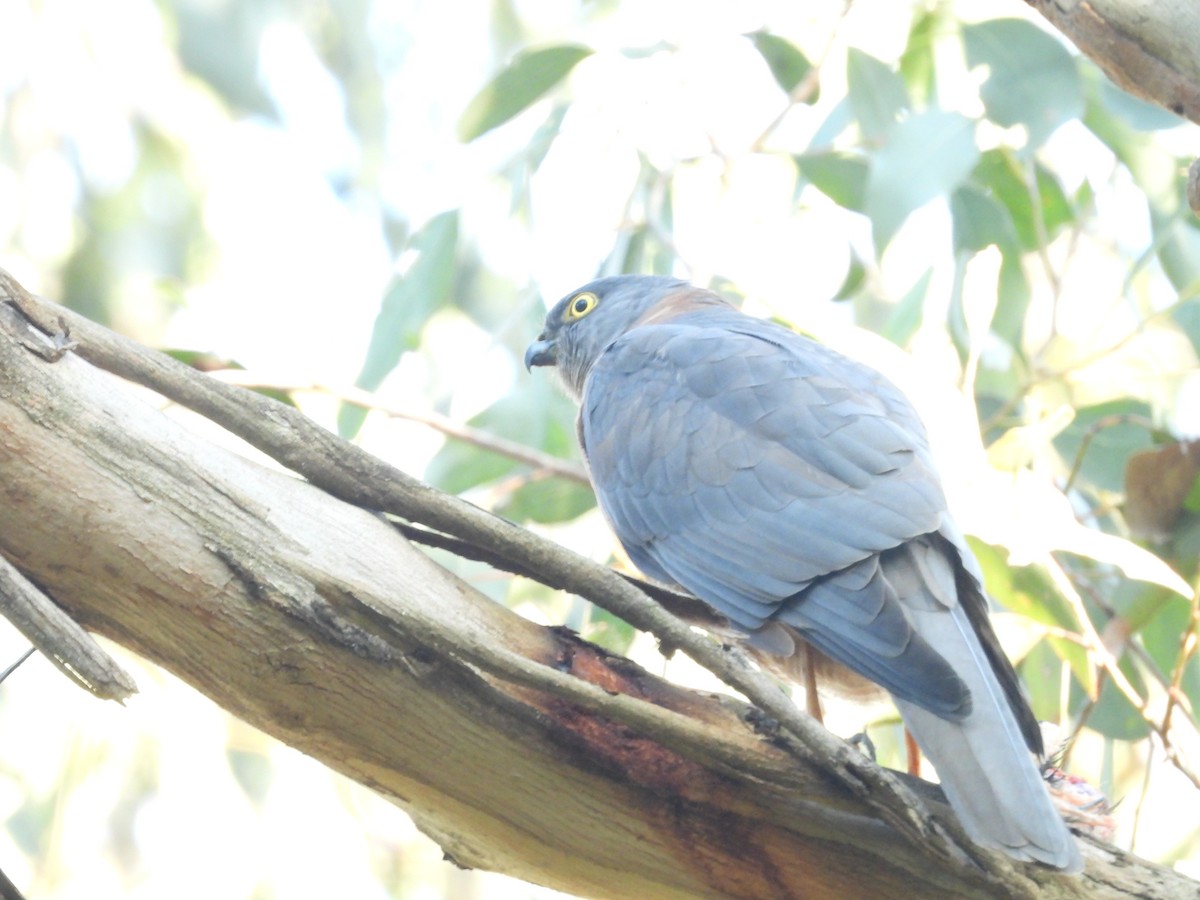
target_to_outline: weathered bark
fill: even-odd
[[[823,766],[801,761],[775,744],[783,739],[738,703],[673,687],[562,632],[533,625],[483,597],[433,563],[379,516],[336,499],[312,485],[203,442],[138,397],[124,383],[71,353],[50,360],[28,349],[41,337],[11,305],[0,306],[0,553],[79,621],[171,670],[249,722],[396,800],[461,864],[497,870],[576,893],[595,896],[688,897],[1006,896],[1015,892],[1046,897],[1189,896],[1196,884],[1108,848],[1087,845],[1088,873],[1074,880],[1031,866],[1000,875],[964,866],[940,866]],[[925,803],[943,817],[951,814],[926,791]]]

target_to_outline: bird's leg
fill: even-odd
[[[909,774],[918,777],[921,775],[921,752],[912,733],[905,727],[904,732],[905,745],[908,764],[907,769]]]
[[[819,723],[823,724],[823,714],[817,689],[817,679],[815,653],[812,648],[808,647],[805,652],[804,669],[806,701],[806,711]]]

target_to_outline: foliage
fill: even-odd
[[[155,77],[117,78],[116,39],[98,20],[56,25],[32,7],[13,22],[64,49],[47,61],[62,65],[96,112],[59,111],[48,68],[0,80],[0,237],[5,265],[98,318],[148,339],[210,351],[255,369],[299,371],[301,383],[354,384],[379,392],[381,404],[438,412],[554,456],[575,458],[571,405],[519,362],[548,302],[599,273],[675,271],[881,364],[915,398],[931,428],[960,520],[975,544],[1039,716],[1078,736],[1067,765],[1118,799],[1119,838],[1146,855],[1200,864],[1200,832],[1174,824],[1172,786],[1196,806],[1200,666],[1195,653],[1200,486],[1194,462],[1200,334],[1200,231],[1183,198],[1183,170],[1198,146],[1193,129],[1125,95],[1034,19],[959,20],[946,3],[868,4],[796,15],[786,3],[759,17],[730,10],[655,20],[635,2],[590,4],[537,21],[511,4],[477,5],[477,22],[361,1],[322,8],[282,0],[271,5],[167,3],[139,7],[142,39],[131,52]],[[560,538],[604,559],[616,553],[585,489],[479,441],[468,443],[300,392],[295,399],[342,430],[424,472],[427,480],[521,521],[560,527]],[[614,649],[643,651],[627,627],[517,579],[488,590],[528,614],[577,626]],[[91,40],[95,53],[80,63],[68,49]],[[465,577],[492,578],[477,566],[463,566]],[[31,795],[21,823],[42,808]]]

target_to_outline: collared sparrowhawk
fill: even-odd
[[[680,585],[711,606],[761,656],[792,657],[804,643],[890,692],[909,730],[938,773],[945,793],[972,839],[1017,857],[1076,872],[1083,866],[1078,848],[1051,801],[1031,754],[1043,755],[1041,732],[990,624],[978,564],[949,514],[922,424],[908,399],[879,372],[776,324],[744,314],[708,291],[668,277],[620,276],[599,279],[564,297],[547,313],[544,330],[525,353],[526,366],[554,366],[569,393],[580,402],[578,430],[599,505],[634,564],[651,577]]]

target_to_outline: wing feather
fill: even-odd
[[[922,426],[907,399],[878,373],[784,329],[711,305],[632,328],[605,349],[587,374],[580,414],[580,434],[601,507],[636,565],[657,578],[675,581],[707,602],[758,647],[787,654],[797,633],[817,649],[889,690],[938,771],[969,832],[981,842],[1070,870],[1081,867],[1079,854],[1021,745],[1040,751],[1040,735],[1016,677],[988,624],[977,568],[948,514]]]

